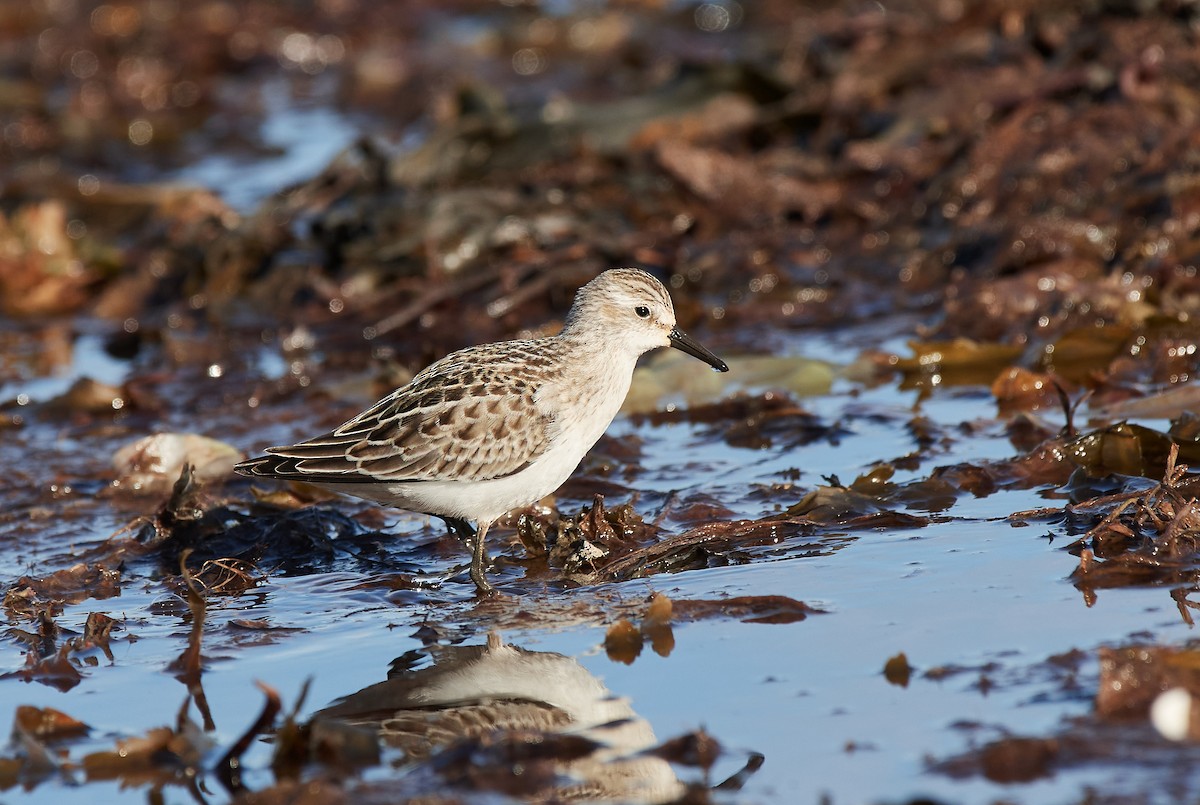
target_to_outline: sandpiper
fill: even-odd
[[[486,577],[485,535],[493,522],[510,510],[534,503],[559,488],[613,420],[628,392],[637,358],[651,349],[669,345],[702,360],[720,372],[729,371],[726,363],[678,328],[670,297],[662,284],[647,272],[626,267],[603,272],[579,290],[559,335],[479,345],[454,352],[421,371],[408,383],[329,433],[293,445],[267,448],[267,455],[241,462],[236,468],[241,475],[301,481],[382,504],[437,516],[473,545],[470,577],[482,595],[494,592]]]

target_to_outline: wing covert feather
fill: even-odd
[[[554,417],[538,403],[536,393],[554,366],[552,339],[535,342],[512,342],[480,346],[454,353],[419,373],[410,383],[327,434],[289,446],[268,448],[267,453],[287,460],[259,467],[265,473],[300,480],[311,478],[325,483],[370,481],[486,480],[510,475],[528,466],[547,450],[554,435]]]

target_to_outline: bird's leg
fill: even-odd
[[[485,521],[481,521],[474,538],[472,561],[470,571],[470,577],[476,585],[480,595],[489,595],[495,592],[494,587],[486,580],[486,568],[489,562],[485,548],[485,539],[490,523]]]
[[[477,587],[480,595],[490,595],[495,593],[494,587],[486,580],[486,569],[489,563],[485,547],[485,539],[490,523],[482,522],[477,530],[467,521],[459,518],[443,517],[444,521],[451,532],[465,544],[470,546],[472,551],[472,560],[470,568],[470,577]]]
[[[450,532],[466,545],[472,543],[476,535],[476,531],[468,521],[457,518],[442,517]]]

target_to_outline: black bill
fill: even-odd
[[[676,327],[668,335],[671,346],[699,359],[707,363],[719,372],[726,372],[730,369],[726,363],[691,337]]]

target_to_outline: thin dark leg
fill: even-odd
[[[487,581],[485,573],[489,562],[485,548],[485,538],[490,522],[481,522],[474,538],[473,553],[470,574],[471,579],[476,585],[480,595],[489,595],[494,593],[494,587]]]
[[[451,532],[466,545],[473,542],[476,535],[476,530],[468,521],[456,518],[444,517],[442,518]]]

